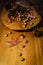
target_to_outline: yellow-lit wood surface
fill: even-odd
[[[43,65],[42,61],[43,63],[43,55],[42,54],[43,46],[40,45],[43,45],[43,37],[38,38],[38,37],[33,36],[32,32],[19,32],[11,30],[7,28],[3,25],[1,21],[0,22],[0,65]],[[9,46],[11,45],[5,41],[11,40],[11,37],[14,37],[14,39],[18,36],[20,36],[20,34],[25,34],[26,37],[25,38],[25,39],[22,39],[23,42],[17,45],[20,47],[14,46],[10,48]],[[26,45],[25,43],[26,38],[28,40],[28,42]],[[25,57],[25,61],[21,61],[23,57],[24,59]],[[22,55],[20,58],[19,53],[22,53]],[[9,31],[12,31],[12,34],[9,34]],[[8,34],[8,37],[5,37],[5,34]],[[22,48],[23,45],[25,45],[25,48]]]

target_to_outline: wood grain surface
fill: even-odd
[[[32,32],[19,32],[11,30],[4,26],[2,22],[0,20],[0,65],[43,65],[43,54],[42,56],[43,50],[42,52],[43,48],[43,36],[39,38],[40,37],[37,37],[33,36]],[[25,38],[20,40],[23,41],[19,44],[15,46],[10,47],[11,43],[10,45],[8,42],[5,41],[11,41],[12,36],[15,40],[16,38],[17,37],[21,35],[21,34],[25,35]],[[28,43],[25,43],[26,40],[28,40]],[[22,53],[22,56],[19,56],[20,53]],[[13,32],[11,34],[8,32]],[[25,45],[24,49],[23,46],[23,45]],[[8,34],[8,36],[5,35]],[[24,62],[23,60],[24,57]],[[42,46],[41,47],[41,45],[42,45]]]

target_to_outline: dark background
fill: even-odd
[[[42,18],[40,24],[39,22],[38,27],[43,27],[43,0],[0,0],[0,14],[1,14],[3,7],[7,4],[11,3],[11,2],[15,3],[17,1],[21,1],[23,3],[28,4],[32,4],[35,8],[39,14],[39,16],[40,14]]]

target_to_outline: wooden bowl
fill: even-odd
[[[22,22],[24,21],[21,22],[18,22],[14,20],[15,21],[10,22],[10,19],[8,18],[9,10],[11,10],[15,8],[16,6],[16,5],[11,8],[12,9],[6,10],[4,7],[2,14],[1,19],[4,25],[11,29],[16,30],[25,30],[30,29],[35,26],[40,22],[41,18],[40,16],[36,11],[33,6],[30,6],[22,5],[22,7],[31,8],[32,11],[35,17],[36,18],[34,18],[29,22],[27,24],[25,28],[25,25],[23,25],[27,23]]]

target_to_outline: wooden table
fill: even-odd
[[[43,48],[43,36],[41,37],[37,37],[33,36],[32,32],[20,32],[14,31],[10,29],[9,29],[3,25],[3,24],[0,20],[0,65],[43,65],[43,54],[42,56]],[[11,43],[10,45],[7,41],[11,41],[12,36],[15,40],[17,36],[20,36],[20,34],[24,34],[25,36],[24,40],[23,38],[22,41],[19,45],[18,43],[18,47],[17,45],[15,46],[10,47]],[[28,40],[28,43],[25,43],[26,40]],[[18,54],[22,53],[22,55],[21,56]],[[13,32],[11,34],[8,32]],[[24,47],[23,49],[23,45],[25,45]],[[7,36],[5,35],[8,34]],[[24,57],[24,61],[23,59]]]

